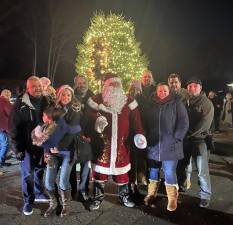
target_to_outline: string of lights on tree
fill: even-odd
[[[148,61],[145,55],[142,54],[140,47],[140,43],[136,41],[134,25],[129,19],[128,21],[121,15],[117,15],[112,13],[105,15],[102,11],[94,15],[91,21],[90,27],[83,37],[83,42],[77,45],[78,54],[76,60],[76,73],[88,76],[89,86],[94,92],[98,92],[100,90],[101,82],[105,73],[110,72],[117,74],[121,78],[124,89],[127,90],[130,81],[139,79],[148,66]]]

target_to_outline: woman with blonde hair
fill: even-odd
[[[77,134],[70,134],[66,133],[62,140],[58,143],[58,154],[49,154],[47,161],[47,168],[46,173],[45,186],[48,192],[50,199],[50,204],[47,210],[44,215],[46,217],[50,216],[55,210],[58,204],[56,196],[56,188],[55,184],[60,164],[61,164],[60,181],[58,186],[60,190],[62,205],[62,211],[60,216],[63,217],[68,215],[70,211],[71,191],[70,178],[71,170],[75,164],[76,158],[76,140]],[[80,124],[80,106],[79,102],[75,98],[73,89],[68,85],[64,85],[59,88],[57,92],[55,104],[57,108],[61,108],[64,112],[63,118],[67,124],[72,126]]]

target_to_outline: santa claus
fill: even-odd
[[[98,134],[102,141],[101,152],[98,156],[93,165],[94,193],[94,199],[90,206],[90,210],[95,210],[99,208],[104,198],[104,185],[107,180],[109,175],[112,175],[114,182],[118,185],[119,199],[122,204],[128,207],[134,207],[135,204],[129,199],[128,183],[129,181],[128,172],[131,168],[129,152],[129,132],[132,128],[135,134],[137,134],[134,138],[135,145],[140,148],[146,148],[146,140],[143,134],[144,132],[141,123],[140,115],[138,109],[138,105],[136,101],[126,96],[123,90],[120,78],[115,75],[110,73],[105,76],[102,93],[95,96],[89,99],[88,104],[89,108],[87,113],[89,114],[93,124],[94,124],[93,128]],[[95,142],[96,138],[91,140]]]

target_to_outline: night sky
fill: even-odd
[[[233,1],[229,0],[216,1],[182,0],[98,0],[94,1],[88,0],[53,0],[0,0],[0,78],[15,79],[25,79],[32,73],[33,43],[31,34],[34,26],[37,33],[38,49],[38,61],[37,74],[40,76],[46,76],[47,70],[48,50],[51,27],[51,12],[59,12],[56,16],[56,21],[59,21],[59,26],[58,33],[62,33],[67,39],[62,54],[62,60],[58,66],[55,80],[57,85],[63,83],[71,83],[75,74],[75,70],[74,66],[77,53],[76,45],[82,41],[82,36],[88,28],[92,16],[98,10],[123,14],[126,19],[130,19],[134,22],[136,38],[141,44],[142,51],[146,54],[150,62],[149,68],[153,73],[158,81],[165,80],[168,74],[172,72],[179,72],[184,80],[191,76],[196,76],[210,83],[222,80],[233,81]]]

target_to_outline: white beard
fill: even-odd
[[[114,111],[118,113],[120,113],[122,109],[126,103],[127,101],[127,97],[124,93],[122,88],[115,87],[109,86],[104,86],[102,92],[103,103],[107,106]]]

